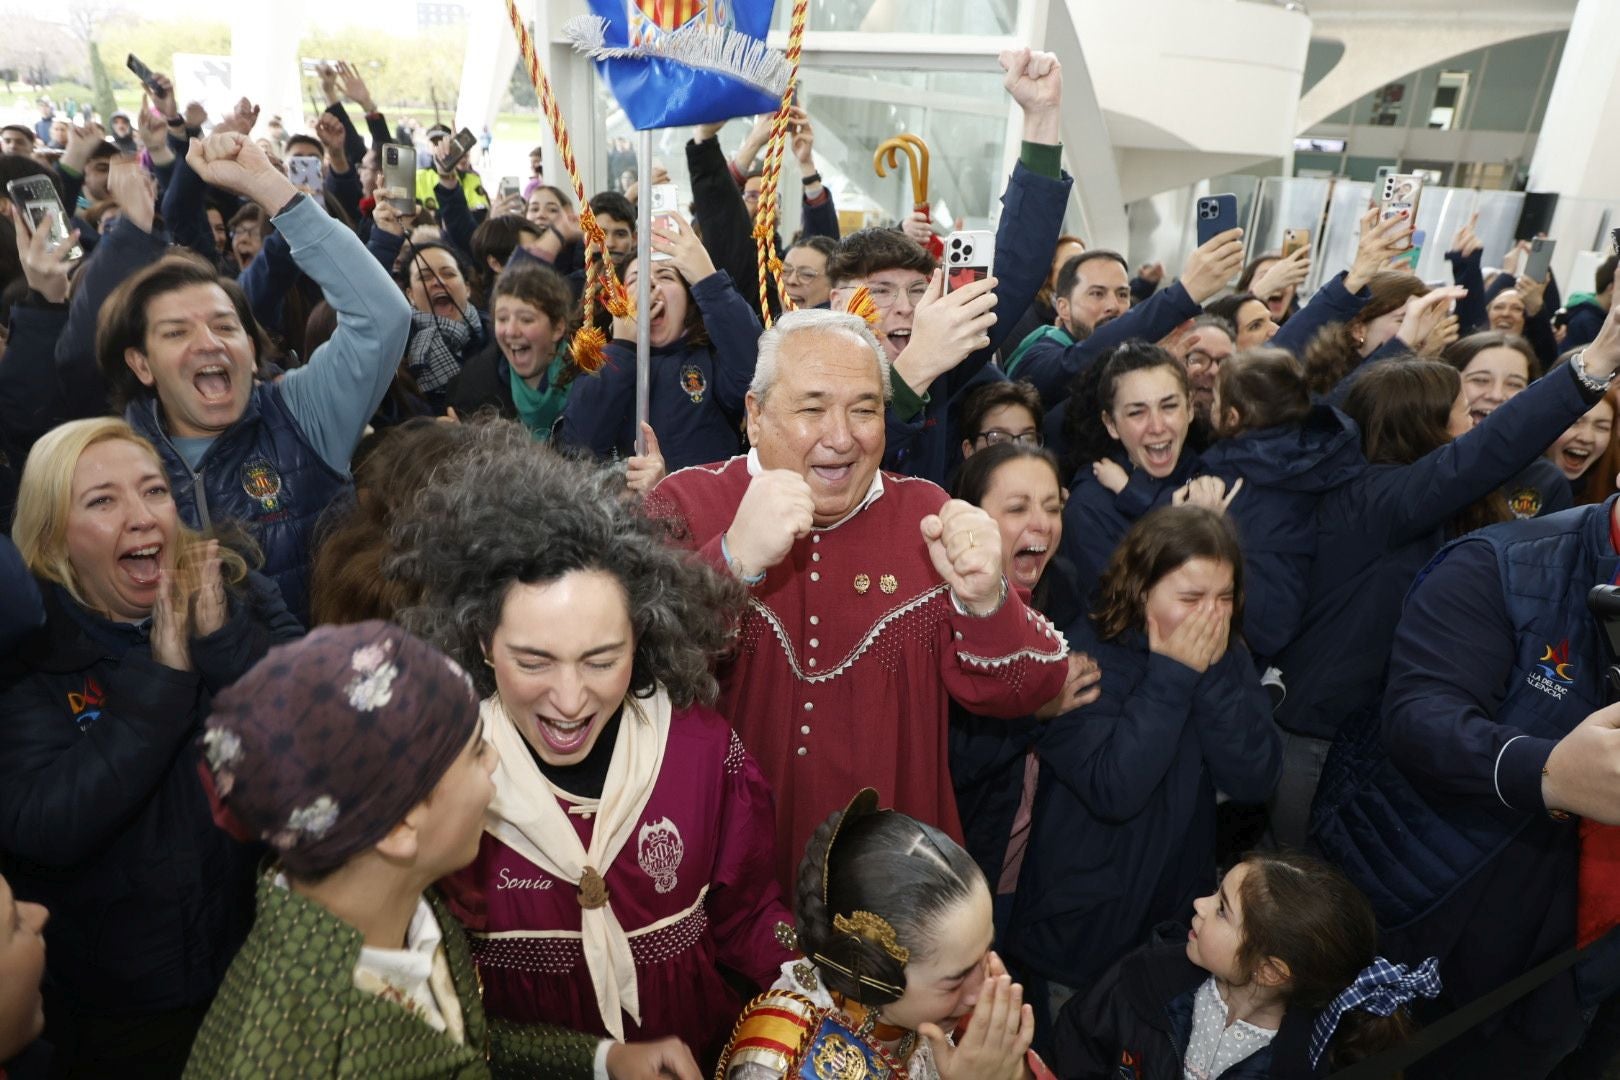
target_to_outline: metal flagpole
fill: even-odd
[[[650,129],[638,132],[637,153],[637,260],[636,316],[637,330],[636,353],[636,413],[635,448],[638,456],[647,454],[647,448],[642,426],[648,421],[650,366],[650,328],[652,229],[652,137]]]

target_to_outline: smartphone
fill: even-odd
[[[1385,176],[1380,187],[1376,189],[1380,210],[1380,223],[1398,216],[1405,212],[1408,221],[1415,224],[1424,181],[1421,175],[1392,173]],[[1407,244],[1412,244],[1414,240],[1408,239]]]
[[[1594,587],[1588,592],[1587,601],[1588,608],[1603,630],[1611,663],[1607,667],[1605,681],[1610,703],[1620,698],[1620,666],[1613,662],[1620,657],[1620,588],[1612,585],[1600,585]]]
[[[441,163],[436,163],[439,171],[443,173],[452,172],[461,161],[477,144],[477,138],[468,128],[463,128],[451,138],[446,159]]]
[[[323,163],[320,157],[299,155],[288,158],[286,162],[288,177],[296,187],[306,188],[319,195],[324,189]]]
[[[1399,171],[1397,166],[1392,164],[1377,166],[1372,183],[1369,204],[1369,208],[1377,205],[1387,177]]]
[[[1310,237],[1309,230],[1303,229],[1286,229],[1284,233],[1281,251],[1281,256],[1285,258],[1309,246]]]
[[[1611,240],[1614,254],[1620,255],[1620,226],[1611,230]]]
[[[131,52],[127,57],[126,64],[130,71],[135,74],[142,85],[154,99],[161,95],[161,91],[156,82],[155,72]]]
[[[1199,198],[1196,205],[1197,246],[1201,247],[1218,234],[1238,227],[1237,210],[1237,198],[1235,194],[1226,193]]]
[[[1537,282],[1543,282],[1547,279],[1556,244],[1554,239],[1543,237],[1535,237],[1530,242],[1530,249],[1524,271],[1524,275]]]
[[[389,143],[382,147],[382,168],[383,186],[391,190],[389,201],[400,214],[409,215],[415,212],[415,193],[417,166],[417,153],[414,147]]]
[[[27,218],[31,232],[39,229],[50,214],[55,215],[50,234],[52,240],[58,243],[66,241],[70,231],[66,215],[54,184],[47,176],[31,175],[10,181],[7,185],[7,193],[12,202],[21,208]],[[70,259],[77,260],[83,257],[82,248],[76,243],[70,251]]]
[[[501,177],[498,187],[498,197],[502,200],[518,195],[521,189],[520,183],[517,177],[511,176]]]
[[[651,213],[655,224],[666,231],[679,233],[679,224],[671,215],[679,211],[679,190],[676,184],[669,183],[653,185],[651,189]],[[666,253],[654,251],[651,257],[653,261],[666,261],[673,257]]]
[[[990,231],[969,230],[951,232],[945,241],[945,257],[946,263],[945,292],[949,292],[991,276],[996,235]]]

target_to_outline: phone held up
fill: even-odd
[[[460,163],[477,144],[477,138],[468,128],[463,128],[454,135],[450,141],[449,148],[446,158],[442,163],[438,163],[437,167],[440,172],[447,175],[454,171]]]
[[[1238,217],[1237,198],[1235,194],[1225,193],[1198,198],[1196,207],[1197,246],[1201,247],[1215,236],[1238,227]]]
[[[294,186],[319,195],[324,189],[324,172],[322,159],[314,156],[297,155],[288,158],[286,164],[288,177]]]
[[[155,72],[131,52],[127,57],[126,63],[128,68],[137,78],[147,92],[154,100],[163,94],[156,82]]]
[[[417,153],[414,147],[389,143],[382,147],[382,164],[383,186],[390,191],[388,200],[397,212],[403,215],[411,215],[415,209],[414,195],[416,183]]]
[[[1422,175],[1391,173],[1384,176],[1379,187],[1375,189],[1380,211],[1379,217],[1380,223],[1405,214],[1407,220],[1415,226],[1424,180]],[[1409,239],[1403,246],[1409,247],[1413,244]]]
[[[995,234],[985,230],[952,231],[945,243],[946,269],[944,291],[949,293],[972,283],[986,279],[992,275],[995,244]]]
[[[65,243],[70,233],[67,218],[53,182],[47,176],[31,175],[10,181],[6,188],[8,196],[14,205],[18,206],[27,220],[29,231],[36,231],[50,218],[50,239],[57,244]],[[69,254],[70,259],[77,260],[83,257],[82,248],[75,242]]]
[[[1524,274],[1533,281],[1542,282],[1547,280],[1557,241],[1546,237],[1535,237],[1530,242],[1530,249],[1525,265]]]
[[[679,190],[676,184],[669,183],[653,185],[651,189],[651,214],[657,227],[671,233],[680,233],[679,223],[671,216],[679,211]],[[655,251],[651,257],[654,262],[666,261],[673,257],[667,253]]]
[[[1286,229],[1284,233],[1281,251],[1281,257],[1286,258],[1309,246],[1310,238],[1309,229]]]

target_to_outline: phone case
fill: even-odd
[[[1218,234],[1238,227],[1237,214],[1237,200],[1235,194],[1226,193],[1199,198],[1196,205],[1197,246],[1202,246]]]
[[[985,230],[966,230],[950,233],[945,242],[946,277],[944,289],[947,293],[971,283],[988,277],[992,274],[995,245],[995,234]]]
[[[1546,280],[1550,269],[1550,265],[1556,246],[1556,241],[1549,238],[1536,238],[1532,240],[1524,271],[1525,275],[1532,280],[1539,282]]]
[[[1309,231],[1304,229],[1289,229],[1284,232],[1281,254],[1285,258],[1309,245]]]
[[[1424,182],[1422,177],[1414,174],[1394,174],[1384,177],[1381,189],[1376,192],[1380,207],[1380,223],[1405,212],[1409,220],[1415,225]],[[1409,239],[1404,246],[1409,247],[1415,243]]]
[[[288,160],[288,176],[295,186],[306,187],[318,192],[323,189],[323,174],[319,159],[311,157],[293,157]]]
[[[400,214],[414,213],[417,164],[417,156],[414,147],[385,145],[382,171],[384,186],[404,193],[391,197],[389,201]],[[391,164],[388,159],[389,155],[395,155],[395,161]]]

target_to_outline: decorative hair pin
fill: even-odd
[[[833,851],[837,841],[845,825],[852,821],[869,815],[877,810],[879,797],[875,789],[869,787],[862,789],[854,795],[840,815],[827,844],[823,859],[822,874],[822,900],[824,904],[829,904],[830,865]]]
[[[833,918],[833,928],[840,933],[852,935],[878,944],[896,961],[904,966],[909,960],[909,950],[898,944],[895,930],[887,920],[870,911],[856,910],[850,916],[838,915]]]

